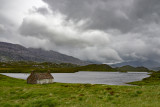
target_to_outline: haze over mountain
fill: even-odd
[[[142,67],[140,66],[146,67],[150,69],[156,70],[160,70],[159,66],[160,68],[160,63],[158,62],[148,60],[146,61],[131,61],[119,63],[113,64],[110,66],[115,67],[121,67],[127,65],[129,65],[135,67]]]
[[[65,55],[58,52],[52,51],[46,51],[42,49],[30,48],[26,48],[20,45],[16,44],[7,43],[3,42],[0,42],[0,61],[30,61],[43,62],[47,62],[64,63],[70,63],[74,64],[83,65],[89,64],[89,63],[78,59],[71,56]]]

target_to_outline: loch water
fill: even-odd
[[[149,77],[149,73],[145,72],[129,72],[125,73],[119,72],[99,72],[83,71],[78,71],[80,72],[72,73],[52,73],[55,82],[66,83],[84,83],[95,84],[99,84],[116,85],[129,85],[125,83],[136,81],[139,81],[143,79],[144,78]],[[0,73],[1,74],[12,77],[17,78],[24,79],[28,79],[26,78],[30,75],[27,73]]]

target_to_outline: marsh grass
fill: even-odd
[[[25,80],[18,79],[12,78],[6,76],[0,75],[0,106],[3,107],[159,107],[160,103],[160,85],[154,85],[132,86],[115,86],[103,85],[81,84],[73,84],[57,83],[41,85],[33,84],[35,85],[29,84],[27,84]]]

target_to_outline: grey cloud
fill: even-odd
[[[0,33],[2,33],[6,31],[6,27],[5,29],[4,25],[0,24]]]
[[[3,15],[1,11],[0,12],[0,39],[4,41],[9,41],[22,44],[28,47],[40,47],[46,49],[50,49],[74,56],[84,60],[88,60],[101,62],[106,63],[113,63],[122,61],[141,60],[152,60],[160,62],[160,25],[160,0],[42,0],[50,6],[48,7],[35,7],[30,9],[28,14],[23,20],[18,29],[14,27],[8,17]],[[4,0],[0,1],[0,9],[3,8],[1,6]]]
[[[127,31],[127,30],[132,28],[132,23],[129,18],[128,20],[127,11],[129,7],[130,9],[130,5],[132,0],[121,0],[123,1],[115,0],[98,0],[100,1],[94,0],[55,0],[43,0],[46,2],[50,5],[50,8],[54,11],[59,11],[63,13],[64,14],[66,14],[69,19],[77,20],[84,19],[90,19],[90,21],[88,24],[89,29],[102,29],[102,30],[114,28],[115,29],[120,29],[123,31]],[[121,27],[122,26],[124,27]]]
[[[108,61],[109,62],[113,62],[118,60],[118,61],[122,60],[114,49],[109,48],[111,47],[106,47],[107,43],[108,45],[110,41],[109,36],[108,34],[102,31],[96,30],[81,30],[76,28],[75,29],[76,25],[72,26],[73,22],[70,26],[70,24],[65,24],[68,22],[67,21],[57,27],[56,22],[55,23],[47,23],[47,18],[46,20],[45,18],[46,22],[41,22],[33,18],[26,17],[23,21],[22,25],[21,25],[19,30],[22,35],[29,37],[35,37],[44,40],[49,40],[47,41],[51,44],[46,46],[49,47],[50,47],[55,50],[69,55],[72,55],[81,59],[102,62]],[[50,16],[50,17],[54,19],[54,16]],[[52,27],[48,25],[52,24]]]
[[[145,32],[137,33],[130,33],[117,36],[112,38],[113,42],[112,40],[113,43],[111,47],[115,49],[123,60],[127,61],[138,60],[153,60],[159,62],[160,58],[159,50],[160,51],[159,45],[160,47],[160,40],[159,36],[160,32],[155,30],[145,30]],[[150,28],[156,29],[154,27],[150,25]],[[160,30],[159,28],[160,27],[156,26],[158,29],[156,30]]]
[[[48,14],[49,13],[48,9],[44,7],[41,7],[37,9],[37,12],[44,14]]]
[[[13,27],[14,26],[13,22],[6,17],[4,17],[0,12],[0,24],[4,26]]]
[[[135,2],[135,13],[136,17],[140,18],[144,18],[149,16],[147,15],[152,15],[156,13],[159,15],[160,15],[160,10],[159,12],[160,8],[160,1],[158,0],[137,0],[137,2]]]
[[[132,31],[132,30],[138,26],[140,26],[140,23],[152,23],[150,22],[155,21],[159,22],[160,5],[160,1],[158,0],[98,0],[100,1],[94,0],[48,0],[44,0],[45,2],[49,4],[51,9],[54,11],[59,11],[63,13],[64,14],[66,14],[69,19],[78,20],[87,18],[90,19],[90,22],[88,22],[88,29],[99,29],[103,30],[112,29],[117,29],[124,33]]]
[[[34,8],[30,9],[29,13],[32,13],[30,14],[35,13],[39,13],[44,15],[49,14],[49,11],[47,7],[42,7],[36,8],[38,7],[32,7]]]
[[[69,23],[71,21],[74,26],[63,24],[60,25],[64,27],[61,30],[57,27],[53,25],[49,25],[33,19],[34,18],[25,19],[20,27],[20,31],[22,35],[28,36],[32,36],[43,40],[48,40],[51,44],[44,47],[51,47],[52,44],[56,50],[70,55],[73,55],[81,59],[88,60],[103,62],[112,62],[136,60],[150,60],[150,59],[158,61],[160,56],[159,43],[159,24],[158,26],[159,20],[159,12],[158,10],[159,6],[158,0],[154,0],[151,2],[148,0],[125,0],[121,1],[117,0],[98,0],[100,1],[92,0],[47,0],[43,0],[48,3],[53,12],[63,14],[66,16],[63,20],[65,23]],[[82,20],[87,20],[82,26],[78,27],[75,25]],[[88,31],[95,31],[101,32],[95,35]],[[68,27],[72,32],[67,31]],[[73,32],[74,30],[77,32]],[[52,28],[49,27],[52,26]]]

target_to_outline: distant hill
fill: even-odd
[[[145,61],[132,61],[119,63],[111,65],[113,67],[121,67],[127,65],[134,66],[132,67],[137,67],[142,66],[150,69],[154,69],[153,70],[159,67],[160,67],[160,63],[158,62],[153,61],[149,60]]]
[[[91,64],[89,65],[79,67],[75,68],[79,70],[76,71],[115,71],[117,70],[108,65],[104,64]]]
[[[156,67],[152,68],[152,70],[156,71],[160,71],[160,67]]]
[[[1,62],[14,61],[29,61],[42,62],[46,62],[63,63],[69,63],[81,65],[86,65],[91,63],[84,61],[83,61],[79,59],[75,58],[74,57],[59,53],[60,52],[51,51],[53,50],[48,51],[41,49],[31,48],[27,48],[23,46],[17,44],[13,44],[4,42],[0,42],[0,60]]]
[[[128,65],[124,66],[115,68],[120,71],[133,71],[136,72],[134,71],[141,72],[149,72],[150,70],[144,67],[135,67]]]

